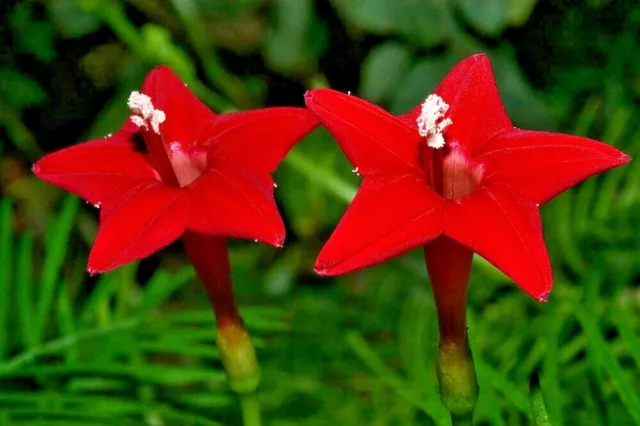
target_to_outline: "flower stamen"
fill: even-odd
[[[130,94],[127,104],[132,113],[131,120],[135,125],[148,131],[150,125],[152,129],[156,134],[160,134],[159,125],[166,120],[166,115],[163,110],[155,109],[150,97],[140,92],[135,91]]]
[[[415,122],[417,122],[419,134],[427,139],[427,146],[437,149],[444,147],[445,143],[444,137],[442,133],[453,121],[449,118],[444,118],[449,106],[439,95],[431,94],[426,99],[422,105],[421,113]]]

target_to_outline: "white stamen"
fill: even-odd
[[[418,127],[419,134],[427,139],[427,145],[435,149],[441,148],[446,144],[442,133],[453,121],[449,118],[444,117],[450,106],[438,95],[433,94],[428,96],[422,105],[421,114],[416,120]]]
[[[258,239],[254,239],[254,242],[257,243],[258,241]]]
[[[108,137],[112,137],[112,133],[110,133],[106,136]]]
[[[273,184],[274,188],[277,188],[279,186],[274,182]]]
[[[154,108],[150,97],[137,91],[133,91],[128,100],[127,104],[131,111],[136,114],[141,115],[144,119],[148,119],[152,115]]]
[[[101,207],[101,203],[99,202],[95,204],[93,204],[93,207],[99,209]]]
[[[161,110],[155,109],[150,97],[137,91],[133,91],[130,96],[127,103],[128,106],[134,115],[130,116],[132,121],[136,126],[148,130],[150,125],[152,129],[156,134],[160,134],[160,130],[159,125],[166,120],[166,114]]]
[[[357,167],[351,171],[353,172],[351,173],[357,174],[355,175],[360,176],[359,171],[359,167]]]
[[[348,91],[347,94],[350,95],[351,95],[351,91]]]
[[[140,128],[145,128],[143,129],[148,130],[148,127],[146,121],[142,117],[135,115],[130,116],[131,120],[136,126]]]
[[[152,128],[156,134],[160,134],[159,125],[165,121],[166,119],[166,115],[163,111],[159,110],[154,110],[150,119]]]

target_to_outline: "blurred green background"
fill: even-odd
[[[354,93],[401,114],[423,100],[456,62],[475,52],[488,52],[508,111],[517,127],[569,132],[607,141],[635,157],[640,154],[640,9],[634,0],[199,0],[83,0],[0,1],[0,139],[2,143],[0,221],[0,425],[239,425],[237,402],[226,387],[214,343],[213,315],[179,244],[152,257],[101,276],[89,277],[84,268],[97,223],[97,211],[75,198],[36,180],[29,172],[31,162],[50,151],[117,130],[127,115],[126,100],[152,66],[168,63],[211,108],[219,112],[271,105],[302,105],[304,91],[311,87],[329,87]],[[438,324],[420,250],[377,267],[336,279],[321,279],[312,273],[313,260],[356,190],[359,181],[329,135],[319,128],[295,148],[276,172],[276,196],[288,228],[287,245],[280,251],[242,240],[232,243],[233,272],[238,296],[263,366],[262,402],[267,425],[449,425],[448,413],[440,403],[433,368]],[[470,333],[481,389],[476,425],[530,425],[529,378],[539,372],[553,425],[640,425],[640,290],[637,282],[640,271],[640,163],[634,162],[572,189],[542,208],[548,245],[554,266],[555,286],[547,304],[538,304],[495,269],[476,256],[469,298]]]

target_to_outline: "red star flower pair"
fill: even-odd
[[[281,247],[284,240],[285,230],[273,197],[274,183],[270,175],[293,145],[319,123],[310,112],[302,108],[270,108],[220,115],[216,115],[202,104],[169,68],[159,67],[149,74],[140,93],[134,92],[129,100],[130,117],[118,132],[103,139],[83,143],[46,156],[34,165],[33,171],[39,178],[72,192],[100,209],[100,227],[87,264],[90,273],[104,272],[146,256],[171,243],[186,233],[250,239]]]
[[[310,90],[305,97],[307,106],[336,139],[348,159],[364,179],[356,196],[317,259],[316,270],[321,275],[339,275],[374,265],[445,236],[480,254],[538,300],[546,300],[552,285],[552,273],[544,241],[538,207],[563,191],[592,175],[626,163],[631,159],[612,147],[590,139],[562,134],[515,129],[506,114],[496,87],[489,60],[485,55],[475,55],[459,63],[445,78],[424,103],[405,115],[395,116],[364,100],[328,89]]]

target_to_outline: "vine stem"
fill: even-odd
[[[252,393],[241,394],[239,398],[240,398],[240,402],[244,426],[261,426],[261,421],[260,404],[256,392],[250,392]]]

